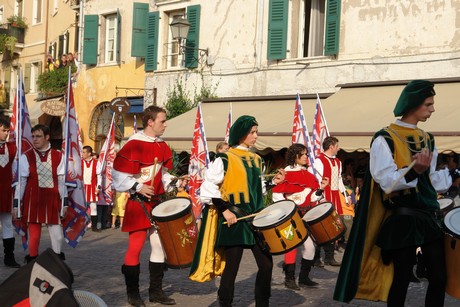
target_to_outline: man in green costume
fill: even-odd
[[[443,233],[440,227],[439,205],[437,201],[437,193],[447,190],[452,183],[447,169],[436,171],[437,152],[433,135],[418,128],[417,123],[426,121],[434,111],[434,84],[424,80],[414,80],[407,85],[402,92],[394,109],[394,115],[401,118],[375,134],[371,144],[369,170],[366,175],[363,191],[357,207],[356,215],[335,288],[334,299],[339,301],[348,302],[354,298],[387,302],[388,306],[404,306],[408,287],[416,255],[416,248],[420,245],[426,258],[429,285],[426,293],[425,306],[443,306],[446,277],[443,240]]]
[[[229,144],[231,148],[226,152],[217,154],[217,157],[206,172],[205,179],[201,187],[201,197],[212,198],[212,202],[218,212],[219,217],[217,225],[216,248],[222,248],[225,260],[225,267],[223,271],[218,292],[220,306],[232,306],[235,282],[242,256],[245,248],[251,249],[258,267],[255,288],[255,301],[257,307],[269,306],[269,298],[271,294],[271,283],[273,263],[272,256],[257,244],[256,239],[247,220],[237,221],[238,217],[251,214],[260,211],[264,208],[263,199],[264,190],[262,177],[263,163],[262,158],[249,150],[257,141],[258,124],[255,118],[244,114],[236,120],[230,130]]]

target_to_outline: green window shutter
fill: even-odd
[[[146,39],[147,25],[149,4],[145,3],[134,3],[133,14],[132,36],[131,53],[132,57],[146,57],[146,50],[147,46],[146,43]]]
[[[326,23],[325,38],[324,55],[337,55],[339,50],[339,41],[340,25],[340,21],[341,1],[337,0],[328,0],[327,2]]]
[[[185,60],[185,67],[190,68],[194,68],[198,67],[198,52],[197,48],[199,48],[199,41],[200,19],[200,13],[201,9],[200,5],[195,5],[187,7],[187,19],[190,24],[190,27],[186,41]]]
[[[286,58],[287,32],[288,6],[288,1],[284,0],[270,0],[269,7],[268,32],[268,45],[267,56],[268,60],[280,60]]]
[[[60,61],[60,57],[64,54],[64,35],[59,35],[59,44],[58,49],[59,47],[58,53],[59,59]]]
[[[10,91],[11,87],[11,66],[9,66],[5,68],[4,82],[4,86],[7,93]]]
[[[122,22],[121,24],[122,18],[119,9],[117,9],[117,22],[116,45],[116,59],[117,63],[120,63],[121,59],[121,30]]]
[[[95,65],[97,64],[98,46],[98,34],[99,26],[98,15],[84,15],[84,33],[83,56],[83,64]]]
[[[152,12],[148,14],[147,31],[146,48],[145,71],[153,71],[157,69],[158,46],[159,18],[159,12]]]
[[[25,93],[29,93],[30,91],[31,73],[31,65],[30,63],[26,63],[25,65],[24,78],[24,89]]]
[[[43,62],[41,61],[37,63],[37,67],[38,75],[42,74],[42,70]]]

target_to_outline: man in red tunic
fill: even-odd
[[[17,268],[21,266],[15,261],[14,252],[15,241],[12,220],[12,206],[13,202],[12,177],[13,177],[12,170],[12,166],[17,150],[15,144],[7,141],[10,126],[8,122],[1,118],[0,121],[0,220],[2,227],[2,232],[4,251],[4,264],[10,267]]]
[[[64,259],[64,254],[61,252],[63,239],[63,233],[61,225],[61,209],[64,192],[64,186],[65,164],[61,152],[50,147],[50,129],[46,126],[38,124],[31,129],[32,135],[33,149],[26,152],[21,156],[19,172],[21,183],[21,189],[19,197],[22,201],[22,219],[28,224],[29,238],[29,255],[25,256],[28,263],[39,255],[39,246],[41,235],[42,224],[46,224],[49,232],[53,251]],[[66,212],[66,206],[63,211]]]
[[[96,231],[100,232],[101,230],[97,228],[98,217],[97,214],[97,201],[98,195],[100,191],[101,181],[101,177],[97,175],[96,171],[97,165],[97,159],[92,157],[93,151],[91,146],[84,146],[82,150],[82,158],[83,176],[85,195],[86,206],[90,208],[91,223],[91,227],[92,231]]]
[[[164,275],[165,257],[158,233],[152,225],[151,220],[151,210],[160,202],[159,198],[165,191],[165,187],[170,182],[172,177],[166,170],[172,168],[172,152],[166,143],[160,139],[166,128],[166,111],[158,106],[149,106],[144,112],[142,118],[144,130],[131,136],[127,143],[120,149],[115,159],[112,173],[114,188],[120,192],[129,191],[131,195],[126,206],[122,231],[129,232],[129,243],[122,268],[127,288],[128,302],[133,306],[146,306],[139,295],[140,254],[148,235],[151,247],[149,267],[150,276],[149,301],[169,305],[175,304],[174,300],[166,296],[162,289],[162,280]]]
[[[341,162],[337,157],[339,150],[339,140],[334,137],[330,136],[325,138],[322,145],[323,147],[323,152],[315,159],[314,166],[317,172],[317,176],[319,181],[323,178],[329,178],[329,185],[324,188],[324,199],[334,205],[338,214],[342,215],[342,203],[340,197],[340,193],[347,194],[341,177],[342,171],[342,166]],[[336,261],[334,258],[335,243],[334,242],[324,245],[325,257],[325,264],[333,266],[339,266],[340,262]],[[318,260],[319,253],[315,256]],[[347,201],[351,201],[348,198]]]

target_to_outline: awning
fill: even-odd
[[[144,109],[144,97],[128,97],[128,100],[130,104],[131,105],[129,111],[126,113],[131,114],[142,113]]]
[[[288,100],[243,101],[236,102],[232,102],[232,110],[233,122],[241,115],[251,115],[255,117],[259,124],[259,136],[255,147],[259,150],[270,148],[277,150],[290,146],[291,142],[292,126],[294,114],[295,100],[294,95],[293,98]],[[202,105],[202,113],[208,146],[209,151],[215,151],[215,146],[224,140],[227,122],[230,106],[230,102],[204,102]],[[173,150],[190,152],[196,116],[196,108],[166,122],[168,126],[163,137],[170,145]],[[315,107],[316,99],[301,99],[302,104],[306,118],[313,119]]]
[[[330,133],[339,138],[341,148],[346,151],[363,150],[369,151],[370,143],[373,133],[395,121],[393,110],[397,100],[404,87],[403,85],[390,85],[388,86],[378,86],[347,88],[343,88],[329,98],[322,101],[322,105]],[[460,110],[457,102],[460,91],[460,83],[454,82],[452,83],[439,83],[435,85],[435,111],[425,123],[419,123],[419,127],[431,133],[435,136],[436,145],[439,152],[450,150],[460,152]]]
[[[330,133],[339,138],[341,148],[348,152],[359,150],[369,151],[372,135],[377,131],[395,121],[393,114],[393,108],[404,86],[400,85],[381,85],[379,86],[343,87],[336,93],[325,99],[321,99],[322,106]],[[290,99],[257,101],[241,101],[232,103],[233,115],[233,120],[244,114],[255,116],[259,124],[259,137],[255,146],[259,151],[269,148],[279,150],[290,145],[295,102],[295,98]],[[435,112],[427,122],[418,125],[423,129],[434,134],[437,148],[440,152],[452,150],[460,153],[460,109],[456,101],[460,90],[460,83],[453,82],[449,83],[438,83],[434,86],[436,91],[435,102]],[[202,106],[203,119],[208,143],[208,149],[214,152],[216,144],[224,139],[230,102],[204,102]],[[163,137],[171,146],[173,150],[190,152],[196,113],[196,108],[188,112],[168,121],[168,127]],[[316,98],[301,99],[307,124],[311,134],[315,109]]]
[[[38,124],[39,120],[39,119],[44,113],[41,108],[42,102],[44,101],[34,101],[30,104],[28,104],[29,117],[32,125],[37,124]]]

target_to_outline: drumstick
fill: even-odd
[[[398,182],[410,171],[415,164],[416,162],[416,160],[413,160],[411,163],[403,173],[399,176],[397,180],[395,180],[391,186],[383,192],[387,193],[385,194],[390,194],[393,190],[393,189]]]
[[[248,215],[241,217],[240,217],[236,219],[237,221],[249,218],[254,217],[260,213],[259,211],[258,213],[256,213]],[[227,224],[227,221],[226,221],[224,222],[223,223],[223,224]]]
[[[267,177],[274,177],[279,174],[277,173],[273,174],[263,174],[259,176],[260,178]]]
[[[154,160],[153,172],[152,179],[150,186],[153,187],[155,175],[156,175],[156,170],[158,159],[159,158],[155,157]]]

